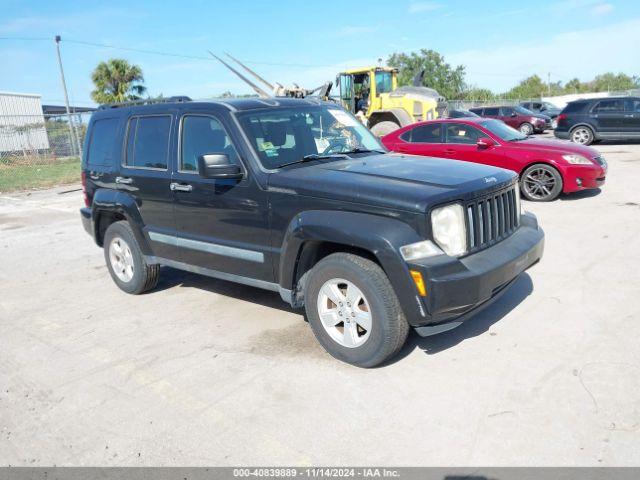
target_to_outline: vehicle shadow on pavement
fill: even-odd
[[[300,314],[302,310],[294,310],[290,305],[283,301],[279,294],[271,291],[223,280],[213,278],[168,267],[162,267],[162,272],[158,285],[151,293],[163,291],[177,286],[185,288],[195,288],[203,290],[239,300],[253,303],[271,308],[278,309],[287,312]]]
[[[521,303],[533,292],[533,284],[530,276],[525,272],[498,300],[456,328],[439,334],[427,337],[420,337],[415,331],[411,331],[407,342],[399,354],[391,362],[397,361],[408,355],[416,348],[423,350],[427,355],[432,355],[457,345],[463,341],[480,335],[488,331],[491,326],[499,321]]]
[[[582,200],[580,199],[595,197],[601,193],[601,189],[599,188],[584,190],[567,194],[560,195],[559,200],[564,201],[569,201]]]

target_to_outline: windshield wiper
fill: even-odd
[[[277,168],[285,167],[296,164],[317,160],[333,158],[347,158],[347,154],[362,153],[378,153],[383,154],[387,152],[380,150],[374,150],[359,148],[354,148],[354,149],[346,151],[329,154],[312,154],[306,155],[301,159],[283,164],[278,166]]]
[[[311,161],[332,158],[344,158],[347,156],[342,153],[335,153],[333,154],[312,154],[306,155],[301,159],[286,163],[278,166],[277,168],[280,168],[296,164],[303,163]]]
[[[347,155],[345,154],[366,153],[376,153],[383,154],[388,153],[382,150],[374,149],[359,148],[355,148],[353,149],[348,151],[340,152],[341,153]]]

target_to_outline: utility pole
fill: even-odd
[[[550,77],[550,72],[548,72],[548,94],[549,98],[551,96],[551,92]]]
[[[68,119],[69,131],[71,136],[72,146],[72,152],[75,156],[76,152],[80,157],[82,154],[80,144],[78,138],[77,138],[73,120],[71,115],[69,103],[66,83],[62,63],[59,44],[61,40],[60,36],[56,34],[55,39],[57,56],[60,73],[61,81],[64,93],[66,111]]]

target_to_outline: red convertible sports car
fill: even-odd
[[[599,187],[604,184],[607,168],[606,162],[597,150],[566,141],[550,139],[540,139],[527,136],[498,120],[482,118],[455,118],[421,122],[406,126],[391,133],[382,138],[383,144],[392,151],[486,164],[513,170],[519,174],[522,194],[531,201],[551,201],[561,194]]]

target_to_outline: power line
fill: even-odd
[[[210,62],[212,61],[211,57],[164,52],[155,50],[141,49],[130,47],[125,47],[78,40],[65,40],[65,42],[79,45],[90,46],[101,48],[108,48],[117,50],[130,51],[140,53],[171,57],[191,59],[202,60]],[[312,68],[321,67],[330,67],[330,65],[287,63],[263,62],[247,60],[242,61],[246,63],[287,67]]]
[[[197,60],[212,62],[212,57],[166,52],[157,50],[143,49],[106,44],[81,40],[65,39],[64,42],[77,45],[126,51],[159,56]],[[249,64],[293,68],[330,68],[345,62],[338,62],[332,65],[326,64],[281,63],[279,62],[270,62],[251,60],[242,60],[242,62]],[[489,72],[465,71],[465,74],[470,75],[504,78],[518,78],[528,73],[505,73]],[[42,37],[0,37],[0,40],[50,41],[50,38]]]
[[[51,38],[47,37],[0,37],[0,40],[4,40],[13,41],[11,40],[20,41],[51,41]]]
[[[105,48],[154,55],[169,57],[201,60],[209,62],[212,62],[212,58],[207,56],[193,55],[168,52],[147,49],[119,46],[81,40],[65,39],[64,43],[74,44],[82,46],[87,46],[99,48]],[[272,66],[306,68],[313,68],[332,67],[333,65],[312,64],[268,62],[249,60],[242,60],[243,62],[251,64]],[[0,40],[13,40],[36,41],[50,41],[50,38],[42,37],[0,37]]]

